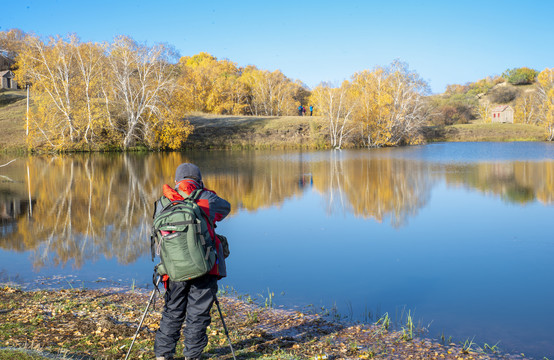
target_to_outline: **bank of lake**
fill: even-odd
[[[288,310],[274,307],[270,299],[253,299],[249,296],[220,292],[219,296],[225,320],[237,359],[463,359],[525,359],[524,354],[510,355],[501,353],[495,344],[479,344],[474,338],[455,344],[445,337],[439,340],[426,339],[424,329],[415,328],[409,321],[395,326],[386,315],[371,325],[341,321],[340,315],[334,315],[323,309],[307,311]],[[150,295],[146,289],[121,288],[87,289],[62,289],[23,291],[12,285],[0,284],[0,359],[22,358],[29,359],[124,359]],[[131,359],[153,359],[153,344],[156,330],[160,321],[163,299],[161,294],[149,311],[131,353]],[[209,343],[204,352],[204,358],[221,359],[232,359],[230,347],[215,306],[212,310],[212,322],[208,329]],[[182,360],[182,340],[178,346],[176,359]]]
[[[329,146],[327,125],[322,117],[314,116],[239,116],[193,113],[186,117],[196,129],[183,146],[188,149],[291,149],[306,148],[310,149],[325,148]],[[522,124],[495,124],[474,122],[470,124],[443,126],[429,126],[424,129],[426,142],[505,141],[545,141],[545,130],[538,126]],[[26,152],[26,96],[24,90],[0,92],[0,152]]]

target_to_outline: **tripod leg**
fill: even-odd
[[[161,277],[158,277],[157,281],[155,285],[156,285],[152,292],[146,308],[143,314],[139,324],[136,332],[133,338],[132,342],[126,355],[125,360],[127,360],[130,354],[132,348],[136,339],[141,328],[147,313],[154,297],[157,289],[157,285],[159,284],[160,280]]]
[[[214,296],[216,305],[224,328],[225,334],[228,340],[229,344],[232,354],[234,360],[236,360],[235,354],[232,345],[228,330],[226,326],[222,312],[217,297]]]

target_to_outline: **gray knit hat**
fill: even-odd
[[[183,163],[178,166],[176,170],[175,177],[175,181],[178,182],[186,178],[194,179],[194,180],[198,181],[202,181],[202,178],[201,173],[199,169],[196,165],[189,163]]]

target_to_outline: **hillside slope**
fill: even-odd
[[[319,117],[299,116],[283,116],[267,117],[245,116],[229,116],[205,114],[197,114],[186,117],[195,129],[185,144],[185,148],[310,148],[324,147],[326,143],[325,138],[327,134],[326,127],[323,119]]]
[[[26,101],[26,94],[25,90],[15,90],[11,91],[0,91],[0,150],[4,150],[8,149],[15,150],[21,150],[25,149],[25,137]]]
[[[478,94],[478,100],[479,104],[483,104],[487,102],[493,107],[501,105],[508,105],[515,109],[516,103],[520,98],[531,95],[537,91],[537,87],[536,84],[522,85],[513,85],[507,82],[503,82],[496,85],[484,94]]]

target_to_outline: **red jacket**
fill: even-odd
[[[198,188],[203,188],[203,190],[196,201],[199,206],[210,219],[208,222],[208,229],[211,237],[215,240],[215,244],[217,255],[217,260],[214,266],[209,272],[209,274],[215,275],[221,278],[226,276],[226,268],[222,245],[219,239],[215,234],[215,229],[210,225],[225,218],[230,213],[230,203],[218,196],[214,191],[204,188],[201,183],[191,179],[185,179],[176,184],[175,190],[166,184],[163,187],[163,195],[171,200],[181,200]]]

